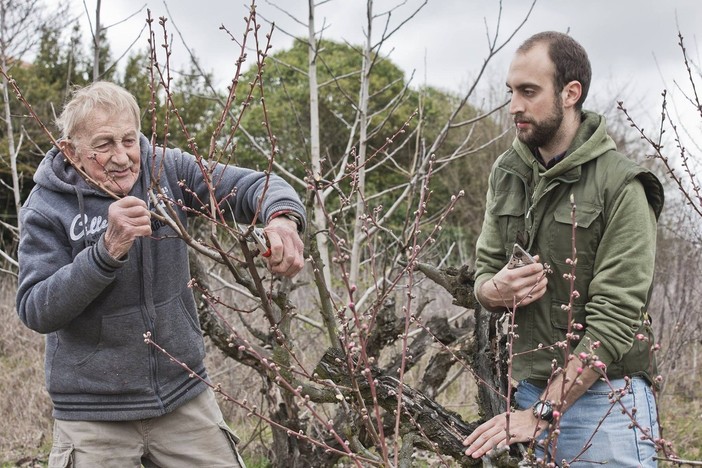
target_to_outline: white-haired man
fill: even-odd
[[[170,199],[198,211],[211,195],[195,157],[176,149],[152,151],[150,141],[140,134],[140,112],[134,97],[123,88],[109,82],[98,82],[77,91],[66,105],[58,121],[62,134],[59,147],[50,149],[34,176],[36,184],[21,211],[20,270],[16,309],[25,325],[46,335],[46,384],[54,406],[54,434],[49,466],[112,467],[166,466],[171,467],[221,467],[244,466],[236,450],[237,439],[224,421],[211,389],[205,384],[204,345],[192,292],[187,288],[190,277],[186,245],[167,224],[155,221],[152,199],[153,184]],[[269,270],[290,277],[303,268],[303,245],[299,235],[304,225],[305,212],[295,191],[279,177],[236,167],[215,164],[212,180],[217,180],[215,197],[229,217],[248,223],[258,213],[270,243]],[[143,341],[146,333],[190,368],[195,378]],[[186,224],[188,210],[177,209],[181,223]]]

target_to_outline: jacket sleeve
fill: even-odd
[[[176,172],[185,193],[191,197],[189,207],[199,210],[203,208],[209,211],[210,195],[210,187],[214,188],[216,200],[227,216],[232,217],[240,222],[249,223],[255,219],[261,223],[267,223],[275,213],[282,211],[293,212],[300,216],[304,227],[306,218],[304,207],[294,189],[280,177],[275,175],[231,165],[217,164],[209,165],[203,162],[209,173],[208,181],[203,175],[203,171],[193,155],[176,150],[169,150],[167,157],[173,157],[176,167]]]
[[[651,286],[653,281],[656,244],[656,219],[653,210],[648,203],[642,184],[635,178],[622,191],[614,203],[596,254],[593,276],[588,293],[589,300],[586,304],[586,334],[575,350],[576,355],[582,352],[589,352],[590,343],[597,341],[601,346],[594,352],[605,365],[620,360],[633,345],[636,332],[641,325]]]
[[[493,182],[494,172],[494,166],[488,181],[488,189],[486,197],[486,208],[483,222],[480,234],[476,243],[476,268],[474,288],[476,298],[481,301],[477,293],[482,285],[491,278],[504,267],[505,263],[504,258],[504,247],[498,227],[498,218],[491,212],[495,202]]]
[[[125,262],[111,259],[103,244],[104,235],[98,243],[83,250],[72,259],[71,247],[64,231],[47,217],[33,208],[26,206],[20,212],[21,233],[18,253],[19,265],[19,280],[17,296],[17,310],[20,318],[29,328],[41,333],[50,333],[63,328],[84,311],[87,306],[115,279],[115,270]]]

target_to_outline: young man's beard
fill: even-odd
[[[553,108],[553,113],[542,121],[525,120],[531,124],[530,131],[517,131],[517,138],[530,148],[537,148],[545,146],[554,138],[560,128],[564,114],[561,103],[560,96],[557,96]]]

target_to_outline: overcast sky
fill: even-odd
[[[700,64],[696,28],[702,25],[702,0],[537,0],[535,8],[524,27],[496,58],[490,68],[490,80],[501,87],[514,50],[527,37],[536,32],[549,29],[568,32],[587,49],[593,66],[592,105],[603,111],[623,97],[631,108],[642,100],[647,113],[652,116],[659,114],[660,93],[664,87],[674,91],[676,81],[687,85],[677,36],[678,30],[684,35],[689,54]],[[494,34],[500,9],[498,0],[428,0],[428,4],[393,37],[382,51],[409,75],[415,70],[415,84],[425,83],[461,93],[479,69],[486,55],[488,34]],[[179,29],[206,69],[214,72],[220,84],[225,85],[231,78],[237,48],[219,28],[222,23],[239,39],[242,35],[248,2],[236,0],[130,0],[102,1],[102,22],[107,26],[123,20],[146,5],[154,17],[168,16]],[[316,15],[317,26],[326,25],[325,38],[361,43],[365,26],[365,0],[331,0],[319,7]],[[137,37],[145,22],[146,8],[140,13],[109,29],[108,36],[115,56],[120,55]],[[528,0],[503,0],[502,7],[501,40],[505,38],[523,19],[532,3]],[[274,21],[286,32],[299,36],[307,35],[306,27],[294,21],[268,1],[259,0],[257,9],[259,16]],[[374,10],[380,13],[395,5],[404,4],[393,16],[392,26],[416,9],[421,0],[376,0]],[[276,4],[304,23],[307,17],[307,0],[278,0]],[[72,0],[73,14],[85,16],[84,2],[93,16],[96,0]],[[274,51],[290,47],[293,39],[278,30],[273,37]],[[177,35],[174,40],[174,59],[176,63],[187,60],[187,55]],[[147,46],[145,32],[136,44],[143,49]],[[380,20],[374,24],[376,38],[381,33],[382,24]]]

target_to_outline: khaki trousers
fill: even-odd
[[[199,467],[246,468],[236,449],[238,439],[224,421],[212,391],[209,388],[194,399],[170,413],[156,418],[133,421],[115,422],[54,420],[53,445],[49,459],[49,468],[92,468],[96,467],[107,468],[115,467],[124,468],[134,467],[161,468]]]

